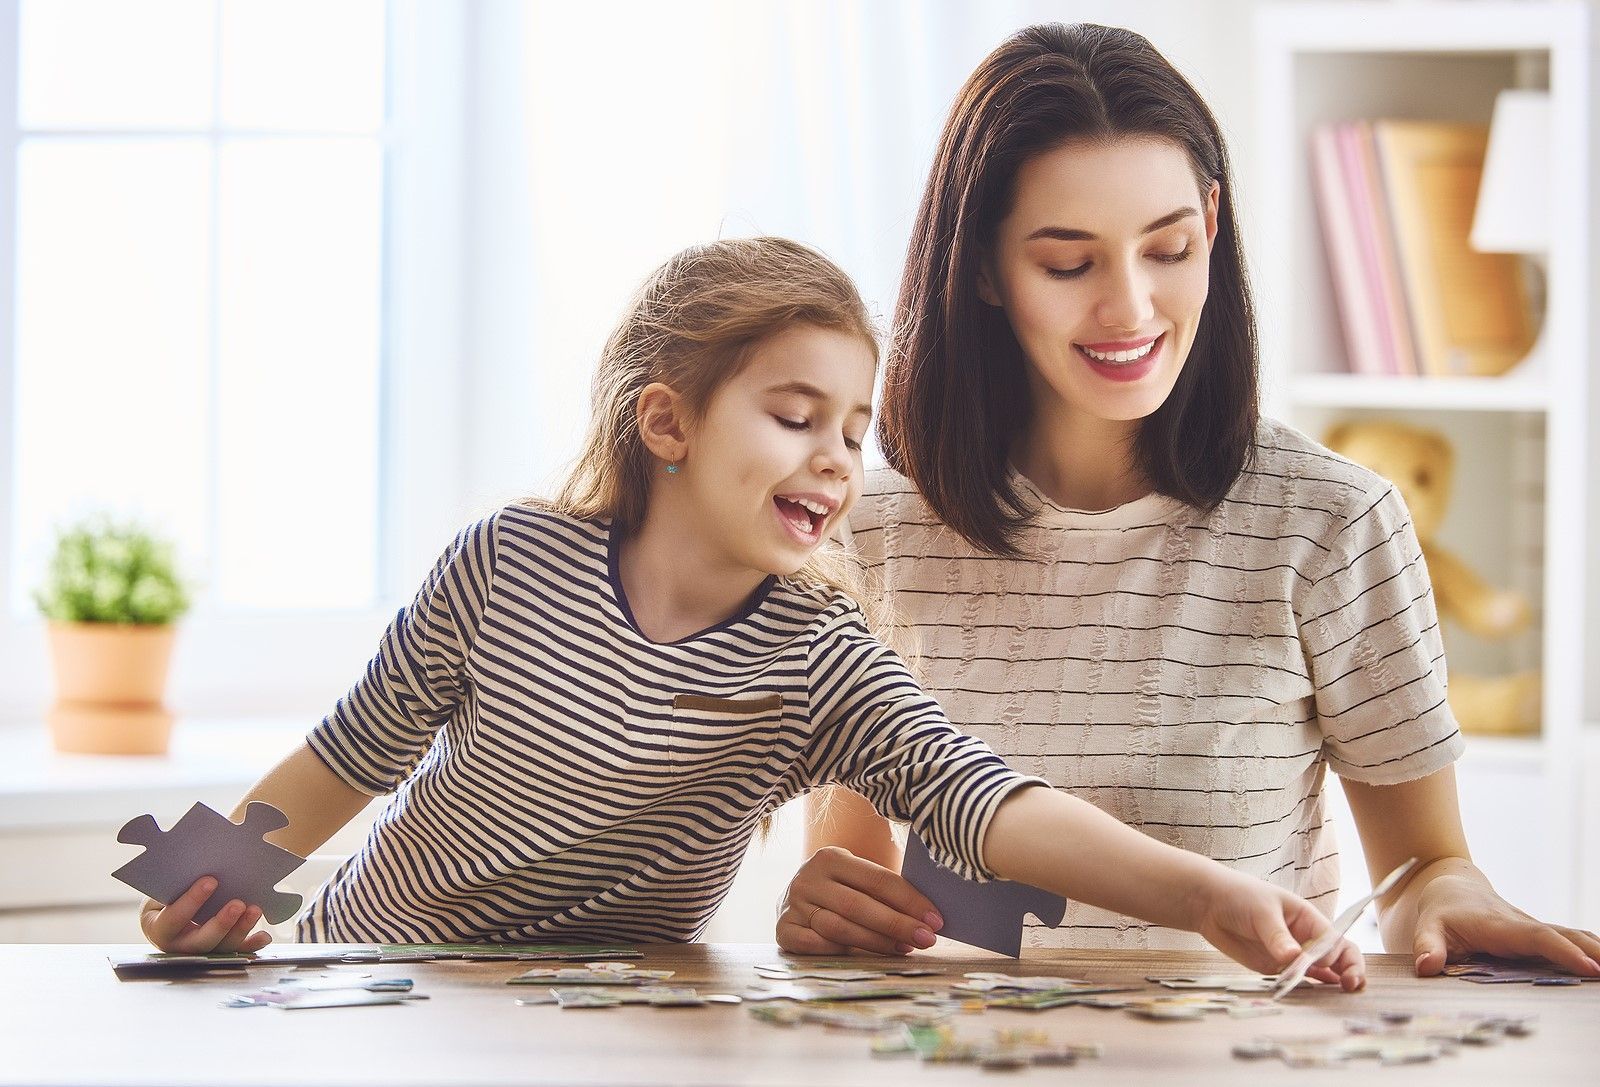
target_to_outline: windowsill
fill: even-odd
[[[44,724],[0,727],[4,758],[0,758],[0,831],[33,827],[120,823],[140,813],[182,812],[195,800],[217,795],[230,796],[229,806],[269,768],[291,751],[315,722],[300,717],[286,718],[180,718],[174,728],[169,753],[164,756],[100,756],[55,753]]]

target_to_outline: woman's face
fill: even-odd
[[[1076,140],[1026,161],[1017,173],[1013,208],[1000,224],[977,285],[983,301],[1003,308],[1026,356],[1035,416],[1074,420],[1131,421],[1151,415],[1169,395],[1192,346],[1208,288],[1209,254],[1216,230],[1219,187],[1199,190],[1188,156],[1178,144],[1158,137],[1129,137],[1110,140]]]

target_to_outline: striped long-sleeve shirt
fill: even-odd
[[[1203,512],[1157,494],[1102,513],[1060,508],[1017,476],[1038,509],[1020,541],[1029,558],[1010,560],[980,552],[938,521],[911,483],[892,472],[873,472],[849,521],[855,546],[881,581],[919,676],[961,729],[984,739],[1016,768],[1036,773],[1159,840],[1199,853],[1289,889],[1331,912],[1340,886],[1337,847],[1322,803],[1326,768],[1355,781],[1382,785],[1422,777],[1457,759],[1464,746],[1445,697],[1445,661],[1425,564],[1404,503],[1391,483],[1269,420],[1259,430],[1253,461],[1215,511]],[[1071,902],[1061,928],[1030,927],[1028,946],[1203,948],[1200,938]]]
[[[696,938],[725,895],[761,816],[814,785],[835,780],[862,792],[888,817],[911,823],[945,864],[977,878],[989,878],[980,849],[990,816],[1011,790],[1034,781],[1012,771],[981,741],[958,733],[894,655],[869,633],[853,601],[781,578],[769,578],[740,615],[672,644],[655,644],[637,630],[618,576],[616,539],[609,526],[517,505],[464,529],[387,631],[364,676],[307,738],[311,749],[349,786],[373,796],[398,791],[359,850],[326,883],[299,922],[299,939],[354,942],[531,941],[566,938],[677,942]]]

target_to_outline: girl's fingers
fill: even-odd
[[[168,951],[180,950],[173,945],[184,940],[191,928],[196,913],[204,906],[216,889],[217,883],[214,878],[207,876],[198,880],[182,895],[166,905],[149,917],[146,935],[156,946]]]
[[[246,910],[243,903],[238,900],[231,900],[202,926],[192,927],[177,940],[177,951],[188,954],[204,954],[214,951]]]
[[[250,906],[243,910],[236,921],[213,949],[219,952],[229,952],[242,950],[256,924],[261,919],[261,912],[258,907]]]

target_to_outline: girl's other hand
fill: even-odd
[[[835,846],[821,848],[796,872],[780,904],[776,932],[777,943],[784,951],[795,954],[843,954],[858,950],[887,955],[904,954],[934,945],[936,931],[944,924],[931,902],[896,872]]]
[[[1330,922],[1308,902],[1298,896],[1263,881],[1219,866],[1215,880],[1199,893],[1194,930],[1227,955],[1250,968],[1266,974],[1276,973],[1289,966],[1304,945],[1328,930]],[[1306,975],[1351,993],[1365,987],[1365,964],[1361,951],[1345,938],[1309,969]]]
[[[228,903],[203,925],[194,924],[194,917],[217,889],[216,879],[208,876],[201,878],[181,896],[166,906],[148,899],[141,911],[140,928],[150,943],[165,952],[182,954],[247,953],[256,951],[271,941],[271,935],[265,931],[252,934],[252,930],[262,915],[259,907],[234,900]]]

